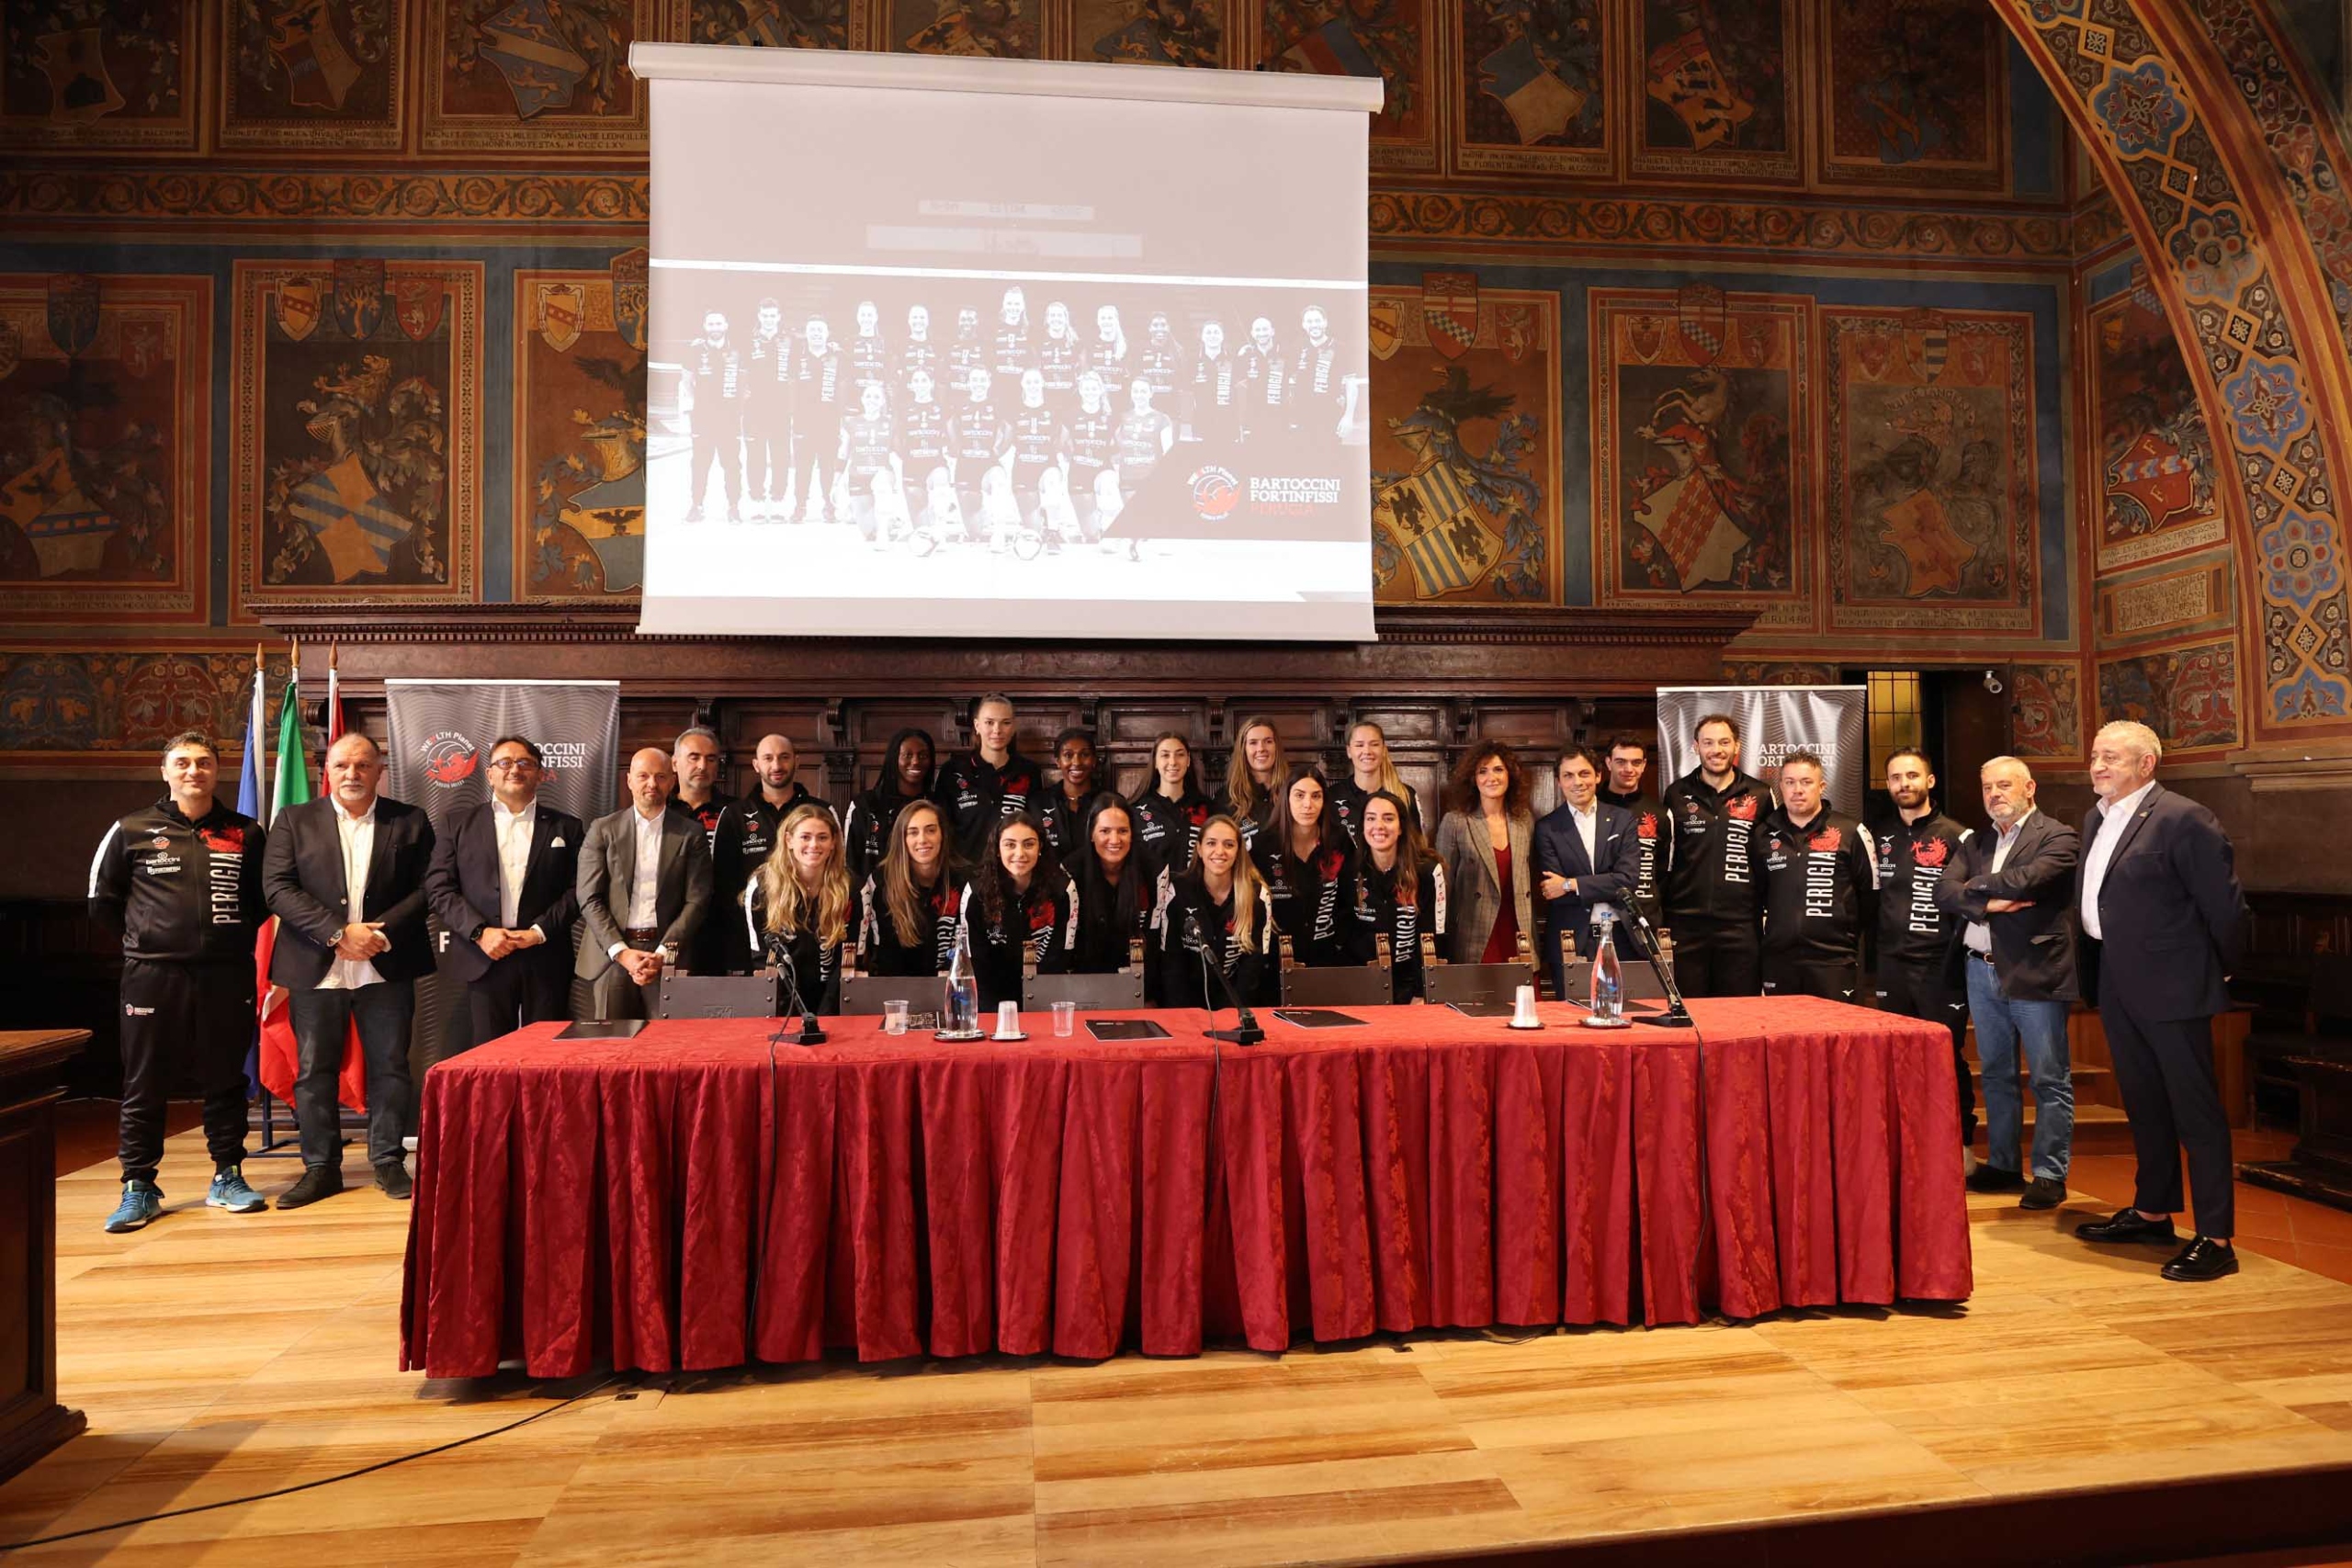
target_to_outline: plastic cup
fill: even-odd
[[[902,999],[885,1000],[883,1011],[884,1033],[890,1035],[903,1035],[909,1031],[910,1003]]]
[[[1056,1037],[1069,1037],[1074,1033],[1075,1025],[1076,1005],[1074,1001],[1062,1000],[1052,1003],[1053,1032]]]
[[[1009,1000],[1001,1003],[998,1010],[997,1032],[999,1036],[1008,1038],[1015,1037],[1021,1032],[1018,1004]]]

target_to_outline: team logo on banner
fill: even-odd
[[[1221,466],[1212,465],[1194,471],[1188,480],[1196,514],[1204,521],[1221,521],[1232,513],[1240,497],[1238,478]]]
[[[1424,272],[1422,311],[1431,346],[1445,359],[1456,359],[1476,344],[1479,320],[1478,280],[1475,272]]]
[[[436,732],[425,740],[421,752],[424,776],[434,784],[446,787],[458,785],[474,776],[479,765],[479,758],[473,744],[461,731]]]
[[[1404,314],[1402,303],[1392,299],[1373,301],[1368,310],[1368,344],[1376,358],[1385,361],[1392,357],[1402,344]]]

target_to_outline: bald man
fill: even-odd
[[[743,889],[760,865],[774,852],[779,823],[795,807],[816,798],[797,780],[797,750],[790,737],[774,732],[759,739],[753,759],[757,793],[726,806],[709,840],[714,878],[712,909],[729,912],[732,918],[713,917],[705,923],[692,965],[697,972],[749,972],[760,966],[761,955],[753,952],[739,909]]]
[[[668,753],[648,747],[633,754],[627,781],[631,804],[589,825],[579,858],[576,887],[584,931],[574,972],[592,986],[594,1017],[602,1020],[650,1018],[663,960],[686,953],[708,912],[712,897],[711,860],[705,833],[696,818],[670,802],[674,779]]]
[[[270,911],[281,919],[268,979],[287,990],[300,1055],[294,1109],[305,1173],[277,1202],[280,1209],[300,1208],[342,1191],[343,1146],[336,1088],[347,1032],[355,1023],[365,1059],[368,1155],[379,1188],[397,1200],[412,1196],[402,1152],[413,1102],[409,1056],[416,978],[434,970],[424,886],[435,849],[435,833],[424,810],[379,795],[386,760],[374,739],[354,730],[338,739],[326,753],[326,797],[288,807],[271,828],[264,855],[263,887]]]

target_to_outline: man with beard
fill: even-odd
[[[1770,794],[1760,781],[1737,771],[1742,741],[1737,724],[1729,715],[1705,715],[1693,730],[1700,761],[1691,773],[1667,788],[1664,798],[1669,859],[1664,903],[1674,942],[1673,960],[1677,982],[1686,997],[1750,996],[1761,993],[1759,935],[1763,891],[1757,863],[1762,819],[1770,810]]]
[[[1945,869],[1971,838],[1971,830],[1938,809],[1933,795],[1937,779],[1924,752],[1904,748],[1887,758],[1886,785],[1896,814],[1876,831],[1881,886],[1877,942],[1876,994],[1882,1010],[1940,1024],[1951,1031],[1956,1070],[1963,1163],[1973,1165],[1972,1145],[1976,1118],[1972,1075],[1962,1055],[1968,1020],[1966,998],[1951,975],[1958,925],[1937,903],[1937,889]]]
[[[1339,358],[1337,340],[1330,335],[1327,312],[1319,306],[1309,305],[1302,314],[1301,326],[1305,340],[1293,356],[1289,370],[1292,425],[1317,445],[1337,442],[1348,413],[1351,387]]]
[[[1274,330],[1269,318],[1258,317],[1251,322],[1250,340],[1241,350],[1238,359],[1242,385],[1241,410],[1242,440],[1260,439],[1286,427],[1291,416],[1286,405],[1289,395],[1283,359],[1276,343]]]
[[[1809,996],[1856,1003],[1861,997],[1860,966],[1862,931],[1874,918],[1879,877],[1871,835],[1858,819],[1834,811],[1824,794],[1826,770],[1812,751],[1796,750],[1784,757],[1779,777],[1783,805],[1767,824],[1764,856],[1765,920],[1761,949],[1763,992],[1771,996]]]
[[[816,798],[797,780],[797,747],[787,736],[770,733],[760,739],[753,758],[758,792],[726,807],[711,841],[713,874],[712,917],[704,920],[696,968],[706,973],[747,972],[758,966],[759,955],[752,950],[741,907],[744,887],[775,846],[778,825],[794,807]]]
[[[825,522],[826,469],[835,450],[834,434],[840,429],[845,378],[843,357],[839,344],[831,340],[828,325],[821,318],[812,317],[806,325],[803,352],[797,356],[794,423],[807,436],[795,458],[805,465],[805,505],[801,519],[804,524]]]
[[[1630,898],[1631,907],[1656,924],[1664,923],[1659,898],[1667,849],[1665,817],[1661,804],[1643,787],[1650,761],[1650,743],[1642,738],[1626,732],[1611,739],[1605,755],[1607,779],[1599,792],[1600,799],[1626,810],[1633,818],[1638,849],[1636,879]]]
[[[1085,846],[1085,826],[1089,806],[1099,789],[1097,750],[1092,736],[1083,728],[1070,728],[1057,736],[1055,754],[1059,782],[1046,802],[1041,817],[1048,844],[1057,860],[1066,865]]]
[[[723,757],[716,733],[706,726],[695,725],[681,732],[673,743],[672,764],[676,781],[675,805],[695,818],[705,830],[707,841],[716,829],[722,811],[736,798],[716,787]]]
[[[688,507],[684,520],[690,523],[703,521],[702,502],[712,467],[718,468],[729,522],[740,522],[743,493],[741,451],[744,414],[751,385],[742,349],[729,341],[729,321],[723,311],[712,310],[706,314],[703,336],[689,344],[681,385],[683,412],[687,415],[691,439]]]
[[[1184,415],[1189,439],[1212,444],[1229,444],[1238,439],[1243,387],[1236,359],[1226,353],[1224,328],[1214,319],[1202,324],[1200,351],[1183,381],[1187,395]]]
[[[758,304],[756,331],[751,344],[744,423],[747,438],[745,485],[747,493],[760,498],[762,518],[770,521],[788,520],[793,505],[792,417],[797,366],[797,339],[782,326],[782,312],[776,300],[768,297]]]

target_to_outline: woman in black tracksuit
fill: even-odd
[[[1003,1002],[1023,1000],[1023,962],[1034,962],[1039,974],[1068,973],[1075,952],[1079,908],[1075,888],[1045,845],[1042,829],[1035,817],[1024,811],[1003,818],[988,835],[988,858],[965,886],[958,918],[970,944],[981,1012],[989,1015]]]
[[[1295,773],[1250,853],[1257,871],[1269,887],[1277,931],[1289,939],[1294,958],[1303,966],[1336,966],[1361,962],[1355,847],[1326,809],[1325,784],[1317,771],[1303,768]]]
[[[911,802],[930,797],[936,771],[935,746],[930,732],[918,727],[899,729],[889,739],[873,785],[854,795],[842,824],[845,857],[853,886],[862,886],[888,853],[890,834],[900,811]]]
[[[954,864],[944,814],[933,801],[917,800],[902,807],[890,831],[888,851],[862,886],[857,921],[857,969],[862,974],[887,976],[936,976],[948,966],[959,912],[962,879]]]
[[[856,908],[831,807],[813,801],[794,807],[779,823],[775,845],[745,887],[739,914],[753,952],[767,959],[780,951],[789,961],[790,985],[781,1003],[789,1011],[795,988],[807,1010],[824,1015],[839,1012],[842,951],[854,942]]]
[[[1383,789],[1370,794],[1363,804],[1360,824],[1358,914],[1360,928],[1358,960],[1368,963],[1375,955],[1374,938],[1384,932],[1388,936],[1394,1000],[1400,1004],[1423,998],[1427,974],[1421,957],[1421,936],[1442,937],[1445,930],[1446,902],[1442,865],[1408,825],[1412,819],[1402,798]]]
[[[1162,870],[1179,874],[1190,868],[1199,833],[1212,813],[1212,802],[1194,779],[1190,744],[1182,734],[1170,731],[1158,736],[1153,751],[1153,780],[1132,800],[1137,849],[1155,874]]]
[[[1132,942],[1148,939],[1159,879],[1136,848],[1132,809],[1114,794],[1096,795],[1089,807],[1082,830],[1083,843],[1067,867],[1080,908],[1077,939],[1070,969],[1073,973],[1101,974],[1118,972],[1129,964]],[[1157,965],[1147,962],[1145,970],[1148,998],[1157,990]]]
[[[1275,934],[1268,890],[1241,847],[1238,824],[1229,816],[1215,816],[1204,826],[1193,869],[1162,879],[1153,919],[1155,961],[1159,972],[1159,1006],[1214,1010],[1227,1005],[1225,991],[1210,986],[1204,965],[1214,960],[1225,975],[1233,993],[1252,1006],[1278,1001],[1277,964],[1270,960]],[[1201,945],[1195,945],[1187,929],[1187,916],[1199,930]]]

